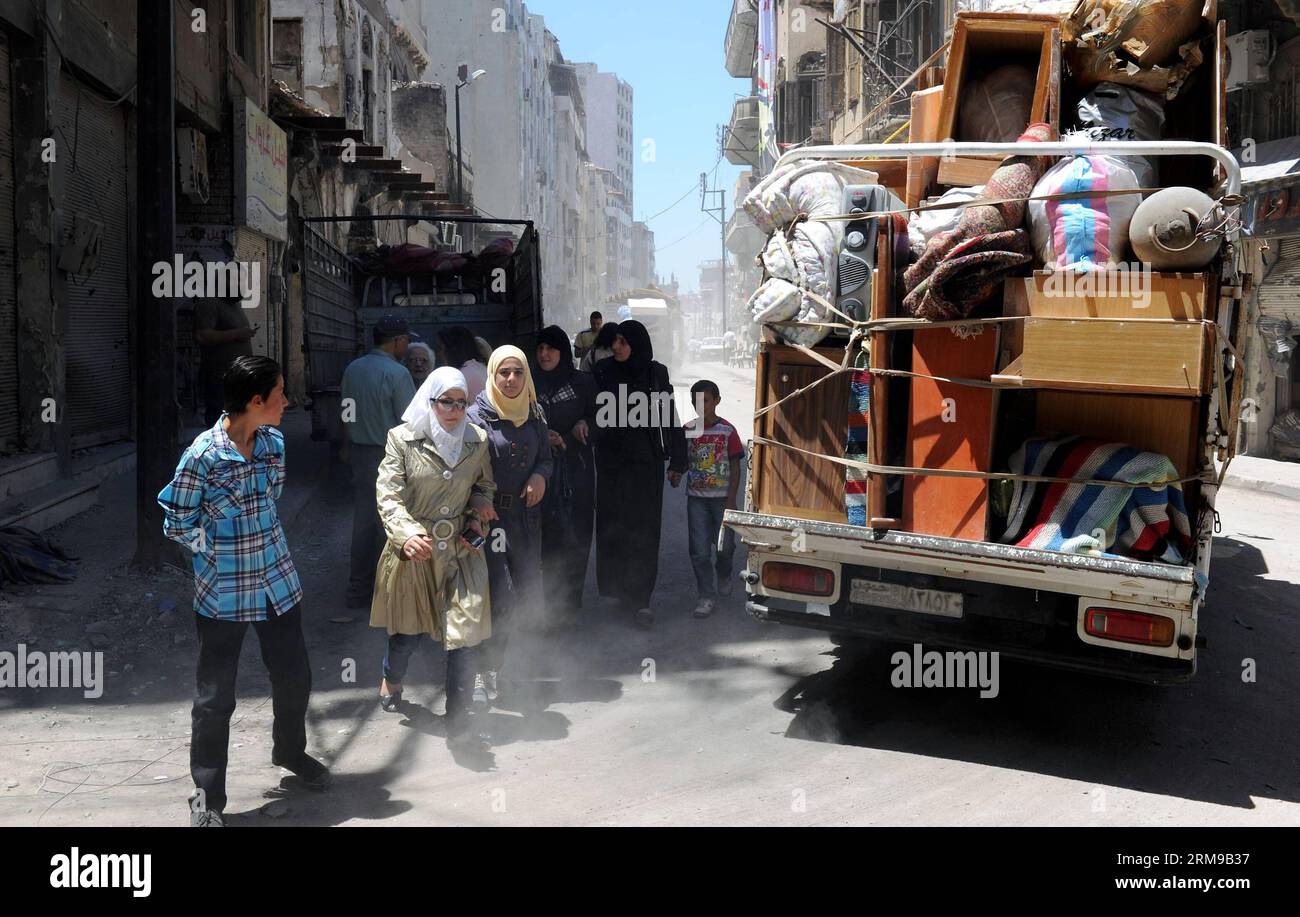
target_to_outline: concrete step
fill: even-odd
[[[95,506],[98,501],[99,479],[71,478],[56,481],[12,497],[0,504],[0,528],[16,525],[39,531],[51,528]]]
[[[33,490],[53,482],[58,479],[57,458],[54,452],[42,452],[38,453],[27,453],[0,459],[0,502],[14,495]]]
[[[110,477],[132,471],[135,467],[136,454],[134,442],[123,442],[81,451],[73,455],[71,463],[73,474],[70,478],[45,480],[38,485],[9,493],[0,499],[0,527],[17,525],[43,532],[97,505],[99,483]]]

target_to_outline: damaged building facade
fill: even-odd
[[[7,0],[0,7],[0,342],[0,523],[46,529],[94,504],[98,482],[135,464],[136,416],[141,397],[174,397],[179,409],[178,441],[202,425],[203,402],[193,324],[196,299],[176,299],[176,392],[141,394],[137,314],[147,292],[138,289],[137,201],[150,199],[136,189],[136,6],[111,0],[75,0],[41,5]],[[302,348],[311,309],[303,296],[303,277],[320,251],[356,253],[384,242],[439,242],[449,225],[430,221],[305,223],[303,217],[460,211],[447,195],[450,168],[446,92],[425,80],[429,59],[422,1],[339,0],[322,4],[279,0],[175,0],[175,251],[186,261],[232,260],[257,265],[258,288],[248,315],[254,352],[271,356],[285,366],[286,392],[297,406],[311,398],[311,368]],[[339,341],[339,360],[354,355],[359,342]]]
[[[1294,357],[1300,334],[1300,4],[1283,0],[1248,0],[1219,4],[1232,59],[1225,76],[1229,93],[1227,139],[1242,165],[1246,219],[1255,234],[1268,242],[1265,276],[1254,299],[1250,320],[1254,327],[1246,353],[1248,401],[1244,403],[1240,429],[1242,451],[1255,456],[1300,461],[1300,361]]]
[[[94,504],[99,481],[133,466],[140,358],[135,322],[144,291],[137,287],[136,201],[150,197],[136,188],[136,5],[96,0],[71,0],[59,4],[0,3],[0,219],[0,392],[0,523],[46,528]],[[185,258],[236,258],[261,265],[249,323],[257,327],[254,350],[283,359],[287,349],[281,267],[286,239],[271,188],[254,188],[261,209],[246,206],[261,167],[283,162],[285,148],[268,116],[270,5],[264,0],[195,3],[175,0],[176,252]],[[192,332],[193,299],[177,299],[176,391],[156,395],[175,398],[188,422],[201,410]]]

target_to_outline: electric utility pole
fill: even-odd
[[[727,260],[726,239],[726,190],[722,188],[709,189],[709,174],[703,171],[700,176],[701,198],[701,210],[718,220],[721,228],[721,292],[722,314],[722,334],[726,335],[728,322],[728,305],[726,264]],[[706,206],[706,200],[712,195],[716,195],[718,203],[713,206]]]

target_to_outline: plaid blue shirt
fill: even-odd
[[[252,462],[244,459],[223,428],[225,413],[212,429],[202,432],[182,454],[173,479],[157,496],[165,515],[163,534],[191,549],[195,576],[195,612],[211,618],[233,621],[267,621],[269,607],[277,616],[290,610],[301,600],[302,590],[278,516],[276,504],[284,482],[284,445],[282,433],[273,427],[262,426],[256,432]]]

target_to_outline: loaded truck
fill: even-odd
[[[457,237],[468,238],[477,227],[478,252],[467,258],[457,251],[438,252],[412,246],[385,248],[363,258],[345,253],[315,227],[320,223],[344,218],[305,218],[303,288],[305,321],[304,352],[315,439],[326,439],[340,447],[345,438],[341,419],[340,386],[346,365],[370,348],[374,323],[385,314],[399,315],[433,349],[440,329],[460,324],[493,346],[512,343],[531,353],[543,324],[538,232],[531,221],[490,219],[459,215],[396,215],[345,218],[349,221],[363,220],[434,221],[460,226]]]
[[[1216,498],[1240,431],[1248,304],[1260,271],[1260,244],[1234,220],[1242,189],[1238,163],[1225,147],[1222,24],[1209,19],[1199,33],[1206,60],[1166,105],[1160,139],[1100,139],[1082,133],[1042,142],[956,141],[942,117],[961,104],[960,86],[986,58],[1017,54],[1040,73],[1032,121],[1051,124],[1051,138],[1061,137],[1061,105],[1086,95],[1061,68],[1060,22],[1050,18],[962,15],[943,72],[912,96],[912,132],[906,143],[805,147],[781,155],[772,172],[794,165],[833,161],[871,171],[899,204],[889,208],[847,195],[841,212],[852,219],[836,252],[828,335],[812,347],[791,339],[789,322],[764,324],[756,367],[755,430],[743,509],[727,511],[724,523],[749,550],[744,579],[749,613],[764,621],[828,632],[841,644],[867,639],[963,651],[992,651],[1027,662],[1158,684],[1191,679],[1206,639]],[[985,182],[1011,157],[1045,157],[1048,166],[1083,156],[1149,161],[1157,188],[1196,188],[1215,201],[1219,222],[1191,221],[1201,241],[1219,242],[1212,261],[1193,271],[1137,269],[1119,286],[1124,265],[1102,265],[1082,288],[1080,269],[1038,262],[1008,271],[992,297],[962,322],[928,322],[905,310],[906,222],[946,187]],[[1190,538],[1181,553],[1157,557],[1107,542],[1107,532],[1060,532],[1066,542],[1046,547],[1013,536],[1012,497],[1019,497],[1040,536],[1047,527],[1070,528],[1073,510],[1052,518],[1048,505],[1085,505],[1110,484],[1141,503],[1157,492],[1183,502]],[[1173,483],[1145,488],[1111,478],[1095,465],[1017,466],[1036,436],[1071,443],[1123,444],[1134,455],[1167,457]],[[1119,520],[1120,531],[1147,525],[1136,518]],[[1155,231],[1133,221],[1135,240]]]

